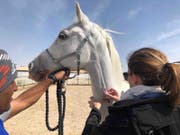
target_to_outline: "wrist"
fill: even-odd
[[[55,75],[54,74],[50,74],[48,75],[46,80],[52,81],[51,82],[52,84],[58,81],[57,80],[57,79]]]
[[[51,79],[47,78],[41,82],[44,86],[48,87],[54,83],[55,82]]]

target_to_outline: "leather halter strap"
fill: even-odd
[[[51,52],[50,52],[48,48],[45,50],[49,56],[50,56],[54,63],[58,64],[60,67],[66,67],[62,65],[61,61],[71,56],[76,55],[77,59],[77,75],[79,75],[80,71],[80,57],[82,50],[82,49],[86,43],[88,40],[89,42],[89,37],[91,33],[90,31],[89,31],[80,43],[77,48],[76,51],[73,52],[62,57],[57,58],[53,56]]]

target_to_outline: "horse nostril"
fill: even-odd
[[[31,63],[30,62],[28,66],[29,70],[32,70],[34,65],[32,62]]]

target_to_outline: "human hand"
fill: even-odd
[[[64,80],[68,78],[68,76],[67,76],[65,71],[60,71],[56,73],[55,76],[57,80]]]
[[[93,108],[91,109],[95,108],[99,110],[101,107],[102,103],[99,101],[98,101],[92,96],[91,98],[90,96],[90,101],[88,101],[90,108]]]
[[[107,98],[111,99],[115,101],[119,101],[120,100],[120,96],[118,92],[112,88],[108,90],[105,90],[104,94],[106,98]]]
[[[64,80],[68,78],[70,74],[70,70],[68,68],[64,68],[64,69],[57,70],[50,73],[49,72],[48,79],[51,79],[53,82],[57,82],[59,80]]]

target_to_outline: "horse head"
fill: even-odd
[[[48,71],[55,70],[62,67],[67,67],[74,70],[74,69],[77,70],[78,65],[76,64],[80,61],[81,62],[79,66],[81,66],[79,68],[83,69],[90,59],[91,49],[92,45],[89,41],[92,37],[89,27],[91,23],[90,22],[88,18],[84,15],[80,8],[78,3],[76,3],[76,11],[77,21],[68,27],[63,29],[59,34],[53,44],[39,55],[39,56],[29,64],[30,77],[36,81],[40,81],[45,76]]]
[[[30,77],[35,80],[39,81],[44,78],[47,72],[58,69],[62,67],[66,67],[72,70],[77,70],[79,73],[79,69],[83,69],[87,71],[90,75],[92,84],[93,94],[97,99],[102,99],[103,91],[104,89],[113,88],[117,89],[117,90],[121,91],[127,88],[127,84],[124,82],[122,73],[121,69],[121,65],[119,56],[115,48],[112,40],[110,36],[101,27],[94,23],[90,21],[88,17],[82,12],[78,3],[76,3],[76,15],[77,21],[61,31],[54,42],[50,47],[45,50],[38,56],[29,64],[29,69]]]

